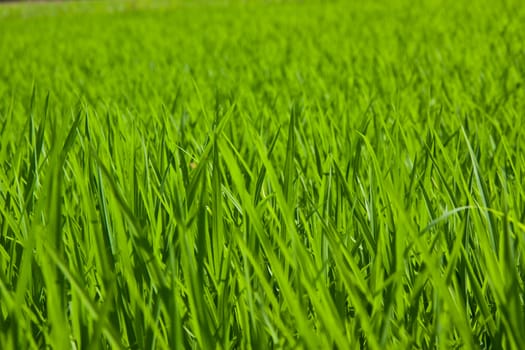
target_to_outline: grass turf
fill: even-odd
[[[0,343],[3,349],[200,348],[408,349],[413,348],[520,349],[525,343],[524,269],[525,231],[523,115],[525,110],[525,8],[517,1],[394,1],[375,2],[207,3],[102,3],[11,5],[0,8]]]

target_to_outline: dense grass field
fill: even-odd
[[[522,349],[525,345],[525,140],[525,6],[519,1],[396,0],[373,2],[231,2],[22,4],[0,7],[0,349],[281,349]]]

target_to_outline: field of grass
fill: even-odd
[[[519,1],[394,0],[373,2],[330,2],[118,3],[11,5],[0,7],[0,348],[5,349],[281,349],[522,349],[525,345],[525,140],[525,6]]]

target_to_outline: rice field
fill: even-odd
[[[241,1],[87,2],[1,5],[0,13],[0,349],[523,349],[525,345],[525,185],[525,6],[519,1],[386,0],[376,1]]]

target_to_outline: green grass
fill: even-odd
[[[352,2],[143,3],[12,5],[0,8],[0,338],[1,349],[183,349],[278,348],[327,349],[522,349],[525,344],[525,192],[523,182],[525,174],[525,9],[518,0],[500,2],[436,0],[422,1],[395,0],[370,3]]]

